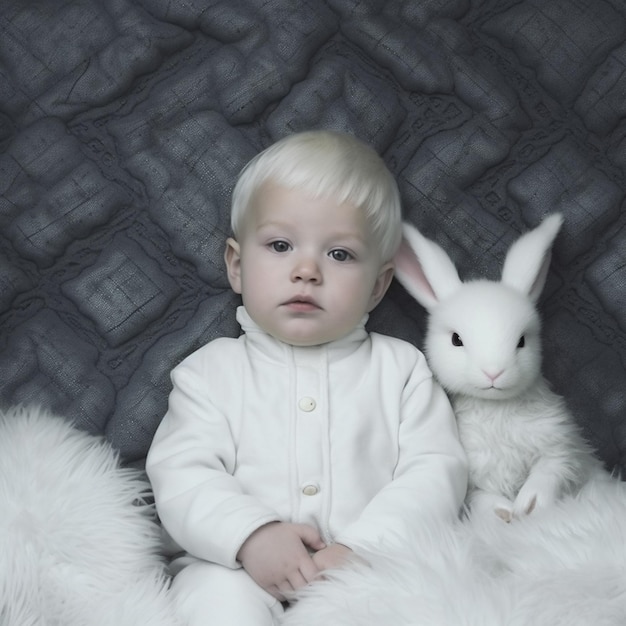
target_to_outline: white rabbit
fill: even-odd
[[[551,245],[562,224],[562,216],[554,213],[533,230],[521,236],[510,249],[506,257],[500,282],[482,279],[462,282],[453,263],[444,250],[405,223],[403,244],[396,258],[396,276],[409,293],[430,312],[424,348],[432,371],[449,394],[456,413],[460,437],[468,455],[470,471],[467,505],[471,512],[494,512],[507,522],[553,503],[563,495],[576,492],[591,476],[605,473],[571,417],[562,398],[551,391],[541,372],[540,318],[535,306],[545,282],[549,266]]]

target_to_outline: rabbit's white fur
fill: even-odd
[[[430,313],[424,349],[432,370],[449,394],[456,413],[460,437],[468,455],[470,466],[470,481],[467,501],[470,511],[495,513],[507,521],[551,504],[564,495],[574,493],[593,475],[601,477],[604,473],[592,450],[581,435],[562,398],[551,391],[541,372],[540,319],[535,305],[546,280],[552,243],[562,224],[561,214],[554,214],[516,241],[507,253],[500,281],[477,280],[462,282],[452,261],[441,247],[423,236],[411,225],[405,223],[403,244],[396,258],[396,276],[405,287]]]

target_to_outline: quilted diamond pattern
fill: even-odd
[[[128,461],[140,463],[166,407],[171,368],[200,344],[221,335],[238,334],[233,312],[239,300],[229,289],[221,256],[229,229],[229,198],[238,171],[255,153],[288,132],[324,126],[352,132],[375,145],[399,181],[407,218],[445,246],[459,263],[463,276],[496,276],[507,245],[550,211],[561,210],[567,220],[556,245],[551,274],[541,305],[545,320],[545,371],[609,466],[626,467],[626,260],[624,200],[626,185],[626,105],[623,96],[626,72],[626,8],[618,0],[542,2],[538,0],[317,1],[255,0],[168,2],[164,0],[76,0],[70,3],[38,3],[4,0],[0,12],[0,403],[36,403],[69,416],[86,430],[106,434]],[[396,283],[370,320],[370,327],[421,344],[425,314]]]

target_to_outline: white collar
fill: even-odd
[[[298,363],[315,362],[323,353],[330,362],[337,361],[350,355],[356,350],[368,339],[369,335],[365,328],[369,315],[364,315],[358,325],[347,335],[334,341],[314,346],[293,346],[277,339],[265,332],[252,319],[244,306],[238,306],[236,314],[237,320],[245,334],[247,343],[250,349],[257,350],[269,359],[283,362],[287,359],[293,358]]]

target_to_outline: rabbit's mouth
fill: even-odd
[[[479,387],[478,390],[486,394],[490,394],[495,396],[500,395],[507,392],[506,388],[498,387],[491,385],[492,386]]]
[[[492,385],[475,385],[469,393],[471,395],[481,398],[491,400],[502,400],[510,398],[518,394],[514,387],[501,385],[491,384]]]

